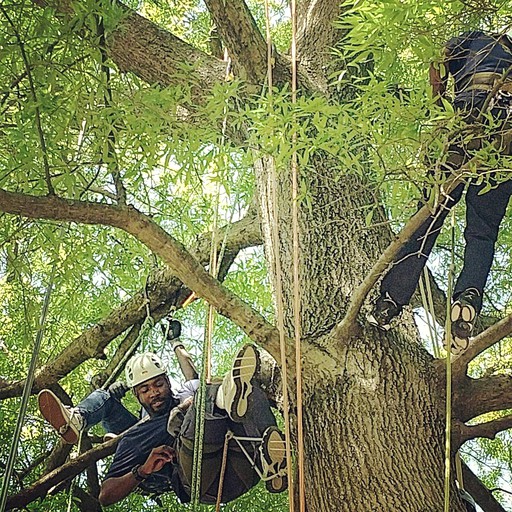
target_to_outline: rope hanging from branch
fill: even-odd
[[[283,412],[285,427],[287,470],[289,481],[288,491],[289,497],[289,506],[290,512],[294,512],[293,478],[292,467],[292,458],[290,440],[289,401],[288,394],[288,372],[286,356],[282,286],[282,274],[279,254],[278,221],[277,186],[277,179],[273,157],[269,157],[270,177],[270,200],[271,206],[270,217],[273,219],[272,224],[272,250],[274,255],[276,304],[277,314],[277,325],[279,333],[280,343],[280,353],[282,364]],[[267,49],[267,69],[268,99],[272,103],[272,90],[273,86],[272,69],[273,58],[272,51],[272,43],[270,29],[270,24],[269,1],[265,0],[265,14]]]
[[[196,416],[195,421],[194,444],[191,497],[194,510],[198,510],[200,505],[201,489],[201,478],[202,460],[204,448],[205,409],[206,405],[206,386],[211,382],[212,342],[215,323],[215,308],[209,303],[207,310],[207,315],[203,348],[203,353],[200,378],[200,385],[195,397]],[[217,187],[216,191],[209,265],[209,271],[212,276],[217,278],[224,253],[227,240],[227,228],[223,238],[220,253],[217,252],[221,180],[217,178]],[[226,136],[228,108],[228,103],[226,99],[223,109],[222,134],[221,132],[220,148],[224,148]],[[224,57],[226,64],[225,80],[228,81],[231,68],[231,61],[226,51]],[[216,509],[219,510],[220,505],[223,481],[219,485]],[[236,199],[230,214],[230,224],[233,217],[236,204]],[[222,152],[223,165],[227,167],[226,154]]]
[[[46,291],[37,332],[27,377],[25,381],[20,408],[18,415],[16,428],[13,437],[6,465],[0,502],[0,511],[5,510],[7,500],[9,483],[13,472],[15,460],[29,399],[31,394],[37,364],[44,334],[46,320],[51,296],[53,289],[57,263],[54,261],[51,272],[48,285]]]
[[[445,411],[446,419],[445,442],[445,468],[444,491],[444,512],[450,512],[450,489],[451,467],[451,435],[452,423],[451,419],[452,409],[452,384],[451,361],[451,346],[452,342],[451,325],[451,306],[449,298],[452,298],[453,288],[453,277],[455,262],[454,258],[455,244],[455,220],[454,209],[452,209],[451,216],[451,256],[448,277],[447,306],[445,328],[445,339],[447,356],[446,359],[446,406]]]
[[[292,219],[293,241],[293,290],[294,300],[293,305],[294,319],[296,371],[297,429],[298,484],[299,488],[299,512],[305,512],[306,508],[305,503],[304,453],[303,417],[302,396],[302,378],[300,304],[299,258],[300,254],[298,212],[298,181],[297,140],[297,122],[295,109],[297,98],[297,31],[296,0],[291,0],[290,7],[291,11],[292,33],[291,58],[292,64],[292,82],[291,86],[293,111],[292,124],[292,159],[291,163],[292,175]]]

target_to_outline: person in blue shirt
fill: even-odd
[[[99,500],[104,507],[117,502],[136,490],[155,497],[166,492],[174,492],[182,502],[190,502],[195,424],[194,396],[199,386],[198,376],[189,354],[178,339],[173,345],[186,381],[180,389],[173,391],[165,369],[159,357],[152,353],[144,353],[131,358],[126,367],[126,381],[147,414],[138,422],[133,415],[124,417],[123,409],[128,412],[110,389],[99,394],[94,392],[74,408],[66,408],[50,390],[43,390],[38,397],[42,414],[68,442],[76,442],[81,432],[100,420],[112,431],[121,435],[113,460],[102,485]],[[207,386],[205,418],[205,451],[209,454],[203,462],[200,499],[204,503],[215,503],[219,487],[225,436],[229,433],[228,455],[223,483],[222,502],[232,501],[263,479],[269,492],[281,492],[287,488],[286,464],[284,437],[277,427],[266,396],[252,379],[259,369],[259,354],[252,345],[246,345],[238,352],[231,369],[220,383]],[[115,426],[112,417],[120,414]]]
[[[51,390],[43,389],[38,396],[39,409],[44,417],[57,431],[67,444],[77,444],[80,434],[97,424],[101,424],[105,431],[109,434],[119,435],[137,423],[139,419],[122,405],[121,401],[129,388],[124,382],[120,381],[114,383],[106,389],[96,389],[74,407],[65,406]],[[173,391],[173,397],[174,403],[182,402],[193,395],[198,385],[198,376],[190,355],[186,350],[180,338],[181,332],[181,323],[173,319],[169,324],[167,331],[167,340],[172,343],[172,347],[186,381],[182,388]]]
[[[446,177],[464,165],[489,141],[502,155],[511,155],[512,73],[512,39],[505,34],[490,34],[480,31],[470,31],[452,39],[446,45],[442,66],[430,65],[430,80],[434,96],[441,103],[446,94],[448,77],[452,77],[454,84],[453,107],[465,121],[465,127],[448,147],[448,152],[442,171]],[[458,353],[466,349],[482,304],[482,295],[493,260],[498,232],[512,192],[512,180],[499,178],[494,171],[482,180],[470,179],[465,198],[466,208],[465,245],[463,267],[454,287],[451,310],[452,352]],[[450,209],[461,199],[466,183],[460,183],[439,205],[416,231],[395,257],[393,264],[381,283],[379,296],[368,319],[369,323],[385,330],[389,330],[391,320],[399,314],[412,297],[423,269]],[[432,190],[425,190],[422,205],[429,201]],[[488,182],[492,187],[483,193]]]

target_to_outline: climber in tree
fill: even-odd
[[[103,507],[116,503],[135,490],[154,496],[173,491],[183,503],[191,499],[192,464],[194,447],[195,413],[193,398],[200,384],[190,357],[178,340],[174,342],[174,352],[183,351],[178,360],[187,381],[180,390],[174,392],[160,358],[151,352],[134,356],[126,365],[126,380],[147,415],[137,422],[134,416],[115,429],[119,432],[124,430],[113,460],[102,485],[99,499]],[[231,369],[220,383],[208,385],[206,394],[204,448],[209,456],[202,461],[201,493],[200,500],[204,503],[215,503],[219,486],[225,437],[228,431],[234,436],[229,442],[222,496],[222,502],[231,501],[264,479],[269,492],[281,492],[287,488],[286,464],[284,437],[277,428],[266,396],[252,380],[259,367],[259,354],[252,345],[246,345],[238,352]],[[42,413],[54,427],[64,435],[71,431],[75,434],[67,442],[77,441],[80,431],[91,426],[94,421],[101,421],[111,427],[111,416],[124,408],[117,400],[117,405],[107,403],[116,399],[111,391],[102,392],[101,411],[93,418],[92,402],[97,400],[93,393],[72,410],[63,406],[52,392],[41,392],[39,400]],[[80,428],[71,426],[71,419],[80,417]],[[169,329],[172,337],[178,331]]]
[[[38,396],[39,408],[43,416],[57,431],[66,443],[74,444],[78,442],[80,434],[100,422],[108,434],[120,434],[137,423],[138,418],[122,405],[121,400],[130,388],[123,382],[119,381],[112,384],[107,390],[97,389],[90,394],[75,407],[65,406],[51,390],[45,389],[40,392]],[[167,340],[171,342],[182,372],[186,381],[183,387],[174,392],[175,398],[181,402],[193,395],[198,386],[198,375],[190,355],[185,349],[180,337],[181,333],[181,323],[173,319],[169,324],[167,331]]]
[[[465,164],[481,149],[491,144],[501,155],[511,155],[512,73],[512,40],[506,35],[471,31],[454,38],[446,44],[443,63],[430,67],[430,80],[434,96],[440,105],[445,98],[448,77],[452,76],[454,83],[453,107],[463,119],[464,128],[449,146],[445,161],[442,165],[442,175],[447,176]],[[464,265],[454,287],[451,310],[452,340],[451,350],[456,353],[466,349],[482,304],[482,295],[493,260],[498,232],[512,192],[512,182],[492,172],[482,180],[469,179],[466,195],[466,213]],[[391,320],[401,312],[404,305],[408,304],[415,290],[423,268],[434,245],[448,212],[460,199],[467,184],[461,182],[430,215],[398,253],[391,268],[382,280],[380,294],[368,319],[369,323],[385,330],[389,330]],[[425,190],[423,204],[429,201],[432,190]],[[431,170],[430,175],[435,178],[435,172]]]

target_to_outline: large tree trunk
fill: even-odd
[[[319,382],[311,397],[305,397],[306,403],[305,429],[307,433],[306,456],[308,472],[306,481],[316,483],[308,489],[308,510],[328,511],[335,503],[337,509],[343,511],[397,511],[410,512],[442,510],[443,494],[443,418],[439,410],[434,387],[429,378],[429,358],[400,346],[400,342],[366,337],[350,340],[340,351],[340,374],[336,378]],[[450,510],[458,510],[455,505]]]
[[[444,396],[430,355],[421,347],[410,318],[402,332],[383,335],[373,329],[360,329],[357,336],[325,340],[325,334],[342,319],[351,293],[380,253],[389,237],[385,232],[367,231],[361,206],[370,204],[371,188],[353,175],[333,183],[324,160],[319,160],[318,172],[309,174],[315,178],[308,181],[308,190],[312,191],[313,208],[300,207],[300,256],[301,326],[303,337],[304,415],[307,511],[323,512],[329,510],[396,512],[441,511],[443,506],[444,450]],[[263,158],[257,164],[268,260],[274,264],[273,225],[276,208],[274,198],[279,197],[277,211],[286,335],[293,336],[293,282],[292,265],[293,243],[290,200],[291,195],[289,173],[277,172],[277,195],[272,193],[271,159]],[[459,510],[455,492],[451,510]],[[295,382],[293,369],[289,367],[290,382]],[[317,364],[323,358],[331,358],[329,363]],[[270,265],[276,283],[275,265]],[[291,384],[290,397],[293,402],[294,390]]]

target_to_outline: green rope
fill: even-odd
[[[447,351],[446,364],[446,407],[445,412],[446,418],[445,441],[445,469],[444,492],[444,512],[450,512],[450,488],[451,466],[451,432],[452,424],[451,420],[452,402],[452,384],[451,361],[451,345],[452,341],[451,326],[451,299],[453,291],[454,255],[455,239],[455,221],[454,210],[452,210],[451,223],[451,258],[448,276],[447,309],[445,327],[446,351]]]
[[[193,468],[191,488],[191,494],[193,510],[195,511],[200,509],[201,483],[202,458],[204,447],[205,408],[206,398],[206,368],[208,357],[207,342],[209,333],[205,332],[203,347],[200,381],[200,386],[194,397],[195,407],[195,428],[194,439],[193,462]]]
[[[204,448],[204,437],[206,402],[206,387],[210,371],[210,348],[215,316],[215,311],[212,306],[208,306],[207,319],[203,347],[199,389],[195,395],[194,401],[196,409],[195,414],[195,423],[193,465],[191,488],[191,498],[193,510],[200,510],[202,461]],[[215,204],[215,213],[212,234],[212,242],[209,271],[216,279],[219,272],[227,241],[228,229],[225,230],[219,257],[215,261],[217,242],[216,238],[218,226],[220,191],[220,181],[219,179]],[[228,99],[226,99],[223,108],[223,120],[220,147],[224,149],[226,137],[228,109]],[[225,80],[228,81],[231,67],[231,61],[228,57],[226,61]],[[233,218],[238,195],[238,191],[230,216],[230,225]],[[227,166],[225,152],[222,156],[224,166]]]
[[[0,502],[0,511],[4,511],[6,506],[9,484],[12,474],[17,451],[27,408],[34,380],[36,367],[44,333],[47,314],[54,283],[56,265],[56,261],[52,268],[45,296],[38,328],[34,345],[30,364],[22,395],[22,399],[18,415],[16,428],[14,433],[6,466]]]

